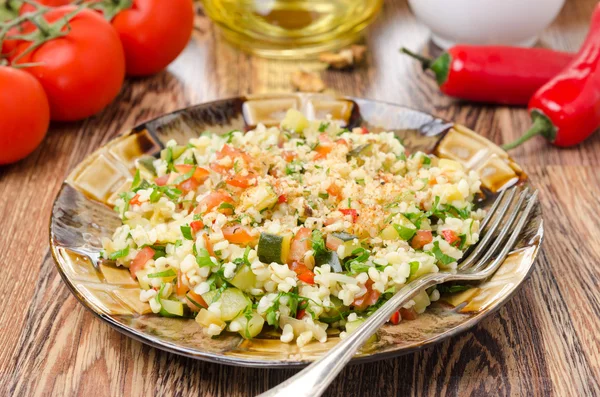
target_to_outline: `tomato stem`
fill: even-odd
[[[540,135],[551,141],[554,141],[556,136],[557,130],[551,120],[541,112],[534,109],[531,114],[533,123],[530,129],[518,139],[510,143],[502,145],[502,148],[507,151],[512,149],[520,145],[535,136]]]

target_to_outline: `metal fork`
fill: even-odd
[[[291,378],[259,396],[265,397],[272,396],[304,396],[311,397],[320,396],[360,348],[390,317],[398,308],[404,305],[422,290],[438,284],[453,281],[473,282],[486,280],[495,273],[513,247],[537,201],[537,190],[529,196],[529,189],[523,189],[514,204],[518,189],[514,187],[501,193],[490,209],[480,228],[485,233],[483,237],[471,252],[459,265],[456,273],[442,272],[425,275],[411,282],[402,288],[380,308],[373,314],[354,332],[340,342],[324,356]],[[484,230],[489,223],[489,228]],[[490,260],[495,255],[494,259]]]

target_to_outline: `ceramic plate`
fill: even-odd
[[[235,334],[222,335],[215,339],[205,336],[193,319],[171,319],[153,315],[148,305],[139,301],[139,287],[126,269],[114,267],[106,263],[96,266],[101,237],[110,235],[121,222],[112,208],[119,193],[127,189],[132,180],[135,160],[142,156],[157,155],[169,139],[185,142],[205,130],[223,134],[233,129],[247,130],[258,124],[277,125],[289,108],[299,109],[310,119],[323,119],[328,113],[348,127],[365,126],[371,131],[394,131],[410,152],[419,150],[461,162],[466,167],[479,173],[486,198],[479,205],[486,208],[498,191],[516,183],[525,185],[529,183],[524,172],[502,149],[465,127],[439,119],[427,114],[396,105],[363,99],[296,94],[253,97],[240,97],[207,103],[177,111],[147,122],[116,138],[89,156],[70,173],[55,201],[50,222],[50,246],[58,270],[67,286],[84,306],[120,332],[157,348],[194,358],[226,364],[256,367],[283,367],[304,365],[320,356],[337,343],[338,337],[333,333],[325,344],[314,342],[302,348],[280,342],[274,331],[267,331],[252,340],[245,340]],[[358,362],[379,359],[415,351],[466,330],[506,303],[529,275],[539,250],[543,234],[541,210],[538,205],[515,249],[491,279],[475,288],[453,295],[444,296],[416,320],[386,325],[379,330],[376,341],[364,347],[354,360]]]

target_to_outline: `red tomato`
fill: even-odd
[[[366,127],[362,126],[364,127],[361,127],[361,133],[364,134],[368,134],[369,132],[369,131]]]
[[[224,202],[231,204],[233,204],[233,200],[231,196],[225,192],[219,191],[214,191],[200,201],[198,205],[194,211],[194,213],[200,213],[200,211],[204,211],[204,207],[206,207],[205,211],[207,212],[216,207]],[[231,214],[232,210],[228,208],[222,210],[223,213],[227,213]]]
[[[155,181],[156,185],[160,186],[164,186],[167,184],[170,177],[170,174],[166,174],[162,176],[155,179]]]
[[[432,232],[427,230],[419,230],[412,239],[410,243],[411,247],[415,249],[416,250],[421,249],[427,244],[431,243],[433,239]]]
[[[402,319],[409,320],[415,320],[417,317],[418,316],[414,308],[407,309],[403,308],[400,308],[400,314]]]
[[[346,216],[350,215],[353,223],[356,223],[357,220],[359,215],[358,214],[357,210],[353,209],[339,209],[340,212]]]
[[[454,231],[450,230],[444,230],[443,232],[442,230],[442,235],[447,242],[452,245],[453,244],[459,241],[460,239],[456,233]]]
[[[327,194],[334,196],[339,199],[342,197],[342,190],[337,184],[333,183],[325,190],[329,193]]]
[[[250,172],[246,175],[236,174],[227,178],[226,183],[232,186],[243,188],[247,188],[251,186],[255,186],[257,184],[256,173]]]
[[[17,60],[32,44],[26,41],[19,44],[10,60],[16,64],[30,63],[39,65],[23,69],[36,77],[44,88],[49,100],[52,120],[71,121],[86,118],[98,112],[108,105],[118,94],[124,81],[125,69],[125,57],[117,33],[100,15],[90,10],[84,9],[74,16],[62,30],[64,36],[47,41],[34,50]],[[72,6],[65,6],[50,10],[43,16],[48,23],[57,22],[77,8]],[[34,29],[32,26],[25,29],[27,33]]]
[[[372,289],[373,282],[370,278],[365,285],[367,289],[364,295],[355,299],[353,305],[356,310],[363,310],[370,306],[375,304],[378,300],[380,295],[381,295],[379,291]]]
[[[48,128],[50,115],[48,100],[40,83],[31,75],[21,70],[8,67],[0,66],[0,165],[12,163],[24,158],[36,149],[42,141]]]
[[[213,251],[212,245],[209,239],[208,234],[203,234],[202,239],[203,237],[205,248],[209,253],[209,255],[214,256],[215,256],[214,249]]]
[[[310,237],[311,233],[310,229],[306,228],[301,228],[294,237],[291,242],[290,250],[288,259],[288,263],[296,262],[301,263],[304,261],[304,256],[307,251],[311,249],[311,244]]]
[[[296,153],[292,151],[283,151],[281,152],[281,156],[286,162],[290,162],[294,160],[296,156]]]
[[[228,226],[222,229],[222,232],[226,240],[232,243],[242,245],[247,245],[252,242],[256,239],[256,235],[248,228],[244,226],[238,225],[231,225],[233,226]]]
[[[296,261],[290,262],[289,268],[297,274],[298,279],[308,284],[314,284],[315,273],[311,271],[308,267],[301,263]]]
[[[132,7],[119,12],[112,21],[113,26],[119,35],[125,51],[127,74],[131,76],[144,76],[154,74],[162,70],[170,63],[183,51],[189,40],[193,31],[194,9],[193,0],[133,0]]]
[[[319,137],[319,143],[315,149],[314,149],[317,153],[316,157],[315,155],[315,160],[326,158],[329,153],[333,150],[334,146],[333,142],[332,141],[327,134],[321,134]]]
[[[204,168],[192,165],[186,164],[182,164],[174,166],[178,173],[185,174],[191,171],[195,166],[195,170],[192,176],[192,178],[196,180],[200,184],[204,183],[209,176],[210,172]]]
[[[132,205],[141,205],[141,202],[139,200],[139,194],[137,194],[130,200],[129,204]]]
[[[327,248],[332,251],[337,251],[338,247],[342,244],[341,240],[336,238],[331,235],[327,235],[325,243]]]
[[[399,311],[396,311],[390,318],[390,320],[389,320],[392,324],[397,325],[400,321],[401,318],[400,315]]]
[[[299,309],[297,312],[296,317],[297,319],[301,319],[305,316],[306,312],[306,310],[304,309]]]
[[[155,253],[154,249],[150,247],[145,247],[140,250],[136,256],[132,261],[129,268],[131,275],[136,280],[136,272],[144,268],[145,264],[154,257]]]
[[[196,312],[200,311],[200,308],[196,305],[198,304],[204,308],[208,308],[208,305],[202,297],[198,294],[197,294],[192,290],[190,290],[186,295],[187,298],[186,301],[187,306],[193,311]],[[189,300],[193,300],[193,302],[191,301]]]
[[[227,144],[225,144],[221,150],[215,153],[217,159],[221,159],[225,157],[230,157],[234,162],[236,158],[242,158],[247,165],[251,164],[252,158],[245,152],[239,149],[233,147]],[[232,165],[225,168],[233,168],[233,162]]]
[[[285,203],[287,202],[287,198],[285,194],[283,194],[278,197],[278,203]]]
[[[177,270],[177,275],[176,294],[176,295],[181,296],[185,295],[185,293],[189,291],[189,287],[183,283],[182,278],[182,274],[181,270]]]
[[[194,178],[191,178],[177,185],[177,188],[183,192],[185,194],[191,191],[196,191],[200,185]]]
[[[190,223],[190,226],[194,233],[197,233],[204,228],[204,225],[202,221],[198,220]]]

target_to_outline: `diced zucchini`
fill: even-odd
[[[156,159],[153,157],[147,156],[149,157],[143,157],[137,160],[138,164],[140,165],[149,172],[153,175],[156,175],[156,170],[153,163]]]
[[[358,240],[357,236],[344,232],[338,232],[332,233],[326,238],[331,242],[327,245],[341,246],[345,247],[341,250],[336,250],[340,259],[343,259],[351,255],[353,251],[361,247],[360,243]]]
[[[221,304],[220,306],[221,314],[221,319],[225,321],[229,321],[233,319],[243,312],[251,303],[242,291],[236,288],[228,288],[223,291],[218,299]],[[208,304],[212,303],[214,296],[210,296],[211,290],[202,296]]]
[[[277,203],[278,199],[277,195],[269,184],[265,183],[261,183],[261,184],[253,188],[247,189],[244,193],[242,197],[242,208],[249,208],[254,207],[256,210],[261,211],[265,209],[273,207]]]
[[[394,223],[384,228],[380,234],[380,237],[385,240],[394,240],[401,239],[405,241],[409,240],[413,237],[417,230],[416,226],[407,218],[401,214],[397,214],[394,218]]]
[[[207,292],[201,295],[201,296],[208,305],[210,305],[216,297],[218,292],[217,290],[211,290]]]
[[[415,273],[411,275],[410,280],[413,280],[425,274],[428,274],[434,272],[436,264],[432,263],[420,263],[418,268],[416,272]]]
[[[269,264],[273,262],[282,264],[282,257],[283,237],[276,235],[262,232],[260,236],[257,249],[257,252],[259,260],[264,263]]]
[[[391,225],[389,225],[381,231],[380,236],[383,240],[387,240],[392,241],[397,240],[399,237],[398,233],[395,228]]]
[[[309,123],[305,116],[302,113],[295,109],[289,109],[281,123],[281,127],[287,130],[299,133],[303,132],[309,125]]]
[[[360,145],[348,152],[347,157],[348,162],[350,159],[354,157],[358,157],[361,155],[365,155],[369,153],[371,147],[371,143],[367,143],[367,144]]]
[[[206,309],[201,309],[197,316],[196,315],[195,321],[202,326],[208,328],[212,323],[218,326],[223,330],[227,324],[218,317],[218,316],[211,312]]]
[[[395,217],[395,221],[393,225],[397,232],[400,238],[406,241],[410,240],[416,232],[416,226],[407,218],[400,214]]]
[[[172,147],[171,148],[172,156],[172,160],[174,160],[178,158],[186,151],[187,147],[185,146],[180,145],[176,145]],[[161,159],[166,160],[167,158],[167,154],[168,148],[162,150],[160,155]]]
[[[136,278],[142,289],[147,290],[151,288],[151,285],[145,280],[145,276],[150,272],[147,270],[140,270],[135,273],[136,274]]]
[[[358,318],[357,320],[349,322],[346,323],[346,332],[349,334],[354,332],[360,325],[366,321],[364,318]],[[370,342],[374,342],[377,341],[377,337],[375,333],[368,339],[366,343]]]
[[[292,317],[286,316],[280,316],[279,325],[282,330],[286,324],[288,324],[292,326],[294,333],[295,336],[299,335],[306,330],[306,323],[303,321]]]
[[[166,317],[179,317],[183,316],[183,304],[178,301],[169,300],[165,299],[160,299],[161,307],[160,314]]]
[[[290,253],[291,243],[293,236],[291,233],[286,233],[288,234],[284,235],[281,250],[281,264],[286,264]]]
[[[415,305],[413,307],[418,314],[420,314],[424,312],[427,307],[431,304],[431,302],[427,293],[426,290],[422,290],[416,296],[411,299],[415,301]]]
[[[238,332],[242,337],[246,339],[250,339],[256,337],[262,330],[264,323],[264,319],[257,312],[253,312],[251,317],[248,321],[244,314],[239,316],[234,320],[239,323],[242,327]]]
[[[343,269],[337,252],[331,251],[322,252],[315,256],[315,263],[318,267],[326,264],[331,266],[332,271],[339,273],[343,271]]]
[[[229,282],[237,288],[245,292],[249,292],[251,289],[255,288],[256,282],[256,275],[252,272],[251,268],[245,265],[241,265],[239,269],[235,275]]]

